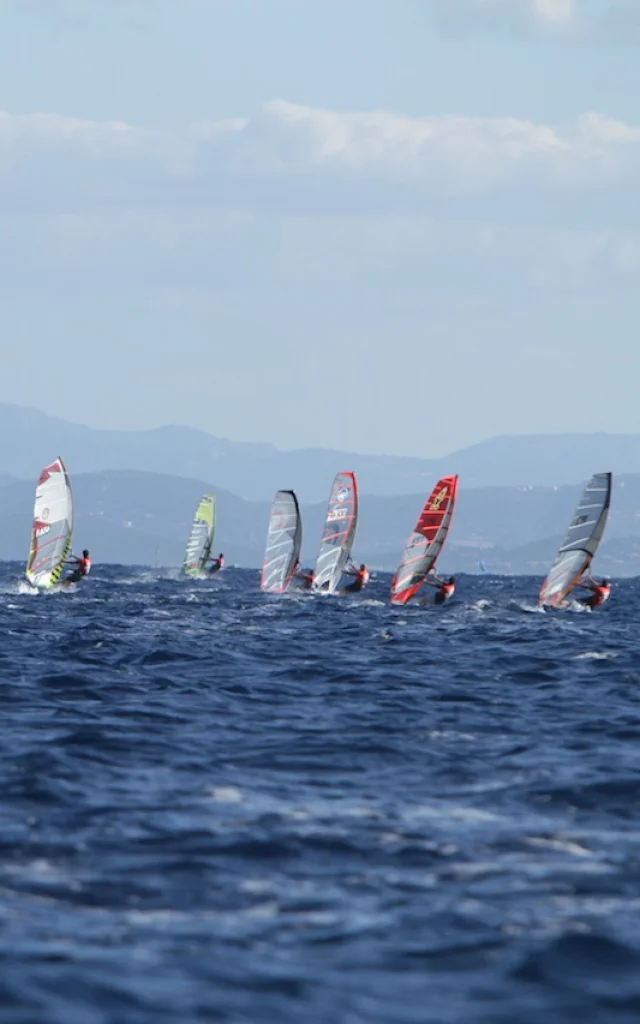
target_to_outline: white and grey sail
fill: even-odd
[[[261,589],[266,592],[281,593],[286,591],[297,568],[302,540],[302,520],[295,491],[283,490],[276,493],[271,510],[261,580]]]
[[[594,475],[586,486],[575,511],[562,544],[541,589],[539,600],[540,604],[558,605],[566,598],[589,565],[598,548],[604,532],[610,507],[612,483],[612,473],[600,473]]]

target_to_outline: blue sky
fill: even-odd
[[[239,440],[270,440],[282,447],[319,446],[435,456],[495,434],[581,430],[638,431],[640,224],[637,199],[640,170],[640,12],[634,3],[587,0],[19,0],[0,0],[0,303],[3,310],[1,400],[29,404],[91,425],[123,428],[182,422]]]

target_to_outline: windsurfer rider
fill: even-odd
[[[370,579],[370,573],[366,565],[363,562],[357,570],[354,563],[351,560],[349,565],[345,570],[345,575],[354,576],[354,581],[342,590],[343,594],[360,592],[366,586]]]
[[[210,559],[212,565],[207,569],[209,576],[214,574],[223,568],[224,562],[224,554],[220,553],[218,557]]]
[[[441,605],[450,600],[455,591],[455,577],[451,576],[448,581],[439,578],[435,572],[431,572],[432,578],[426,577],[424,583],[429,586],[436,588],[437,590],[433,600],[434,605]],[[424,606],[430,602],[425,598],[420,604]]]
[[[575,585],[583,587],[591,591],[588,597],[577,598],[577,603],[584,605],[594,610],[602,606],[608,599],[610,595],[610,582],[608,578],[603,578],[599,584],[588,574]]]
[[[297,571],[296,576],[300,581],[302,589],[311,589],[313,585],[315,577],[315,573],[314,570],[310,570],[309,572]]]
[[[83,578],[89,575],[91,568],[91,561],[88,550],[84,549],[81,557],[72,554],[67,564],[74,564],[75,568],[64,580],[65,583],[77,583]]]

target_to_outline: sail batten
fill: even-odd
[[[330,493],[325,520],[325,524],[314,574],[313,589],[326,591],[332,594],[337,589],[342,575],[348,564],[357,527],[358,515],[358,494],[355,474],[351,471],[343,471],[336,474]]]
[[[39,588],[48,589],[59,581],[71,544],[73,524],[73,505],[71,487],[63,459],[59,458],[42,470],[36,487],[30,549],[25,575],[30,583]]]
[[[603,535],[610,506],[612,482],[612,473],[600,473],[594,475],[584,489],[557,555],[541,588],[539,599],[540,605],[559,606],[564,602],[592,561]],[[580,536],[574,536],[579,528]]]
[[[397,570],[391,585],[391,600],[393,604],[405,604],[412,599],[421,587],[427,575],[434,567],[446,540],[450,526],[456,501],[458,476],[442,477],[434,487],[422,510],[415,526],[407,541]]]
[[[302,539],[302,521],[297,498],[294,491],[283,490],[276,493],[271,509],[261,579],[261,589],[266,592],[275,593],[285,593],[297,569]]]
[[[204,494],[196,510],[187,542],[184,558],[184,570],[189,576],[197,577],[205,568],[210,556],[215,534],[215,524],[216,502],[214,494]]]

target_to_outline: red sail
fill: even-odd
[[[393,604],[406,604],[419,590],[425,578],[434,566],[446,539],[455,506],[458,479],[457,475],[441,478],[433,489],[406,544],[399,566],[391,585],[391,600]]]

